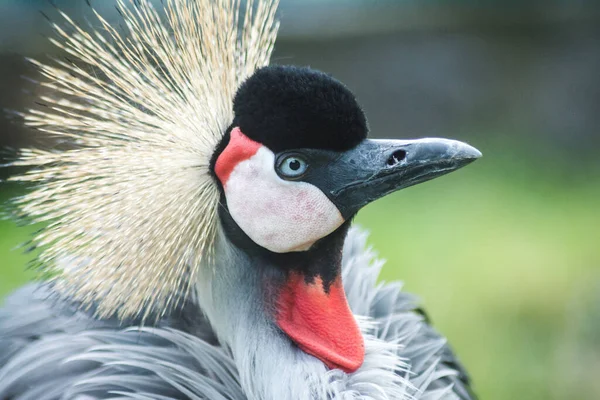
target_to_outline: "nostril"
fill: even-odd
[[[390,166],[394,166],[402,161],[406,156],[406,151],[402,150],[398,150],[393,152],[391,156],[388,158],[387,163]]]

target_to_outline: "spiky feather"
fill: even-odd
[[[86,307],[95,304],[98,317],[147,317],[151,311],[158,318],[190,291],[200,265],[208,260],[217,225],[218,190],[209,173],[210,156],[233,118],[232,99],[240,83],[258,68],[268,64],[278,27],[275,17],[278,0],[250,0],[242,7],[239,0],[166,0],[164,16],[147,1],[116,0],[127,32],[122,33],[94,11],[99,21],[98,29],[84,30],[62,12],[66,29],[53,22],[58,37],[51,42],[73,59],[69,61],[56,60],[52,65],[32,61],[47,79],[42,85],[52,91],[52,95],[41,97],[47,108],[28,110],[24,116],[25,124],[51,135],[71,141],[72,147],[63,151],[30,149],[22,151],[14,166],[28,167],[28,171],[11,180],[38,184],[35,189],[16,201],[18,213],[46,226],[33,240],[41,250],[38,262],[51,275],[56,289]],[[61,268],[67,259],[70,269]]]

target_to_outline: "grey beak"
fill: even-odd
[[[365,205],[388,194],[398,190],[430,180],[458,169],[481,157],[482,153],[468,144],[452,140],[436,138],[427,138],[415,140],[365,140],[356,147],[344,153],[335,161],[330,170],[333,174],[331,183],[325,192],[336,205],[345,218],[349,218]]]

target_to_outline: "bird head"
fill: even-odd
[[[38,262],[44,272],[49,272],[55,290],[85,308],[93,308],[97,316],[142,322],[167,315],[198,293],[203,270],[226,275],[214,265],[232,269],[272,267],[266,280],[254,279],[243,284],[266,285],[260,291],[270,323],[306,353],[311,354],[330,367],[354,372],[361,364],[364,356],[363,338],[348,305],[341,280],[342,246],[351,221],[361,207],[391,192],[423,182],[462,167],[480,156],[478,151],[463,143],[442,139],[398,140],[370,140],[364,113],[351,92],[343,84],[323,73],[306,68],[267,66],[278,28],[275,15],[278,0],[261,0],[241,11],[239,2],[231,0],[165,1],[166,18],[162,18],[149,0],[118,2],[127,30],[123,34],[98,14],[100,29],[89,34],[63,13],[68,29],[54,23],[57,36],[52,42],[73,59],[49,65],[36,62],[52,94],[42,96],[41,107],[22,113],[27,125],[64,140],[73,140],[72,146],[54,150],[24,149],[12,165],[29,169],[11,180],[37,184],[34,189],[15,201],[19,215],[44,225],[32,240],[40,248]],[[214,250],[222,237],[251,263],[222,263],[223,254]],[[217,293],[216,281],[204,285],[206,303],[227,297],[230,293]],[[226,310],[200,303],[214,325]]]
[[[367,140],[368,128],[366,118],[354,95],[343,84],[326,74],[312,69],[287,66],[272,66],[260,69],[241,85],[234,99],[234,119],[212,157],[211,168],[221,191],[220,219],[226,235],[234,244],[248,253],[271,260],[285,271],[286,278],[276,292],[278,299],[274,318],[281,329],[306,352],[315,356],[332,368],[354,371],[362,364],[364,353],[362,336],[348,306],[341,282],[340,257],[343,242],[349,223],[360,208],[389,193],[436,177],[457,169],[473,161],[481,155],[475,148],[461,142],[443,139],[397,140]]]

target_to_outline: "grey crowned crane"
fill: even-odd
[[[46,78],[43,84],[53,92],[42,99],[46,106],[23,113],[25,124],[72,143],[61,150],[23,149],[12,165],[26,170],[12,180],[36,184],[34,189],[15,201],[17,215],[45,226],[32,240],[39,250],[38,267],[47,274],[44,283],[30,284],[9,296],[0,312],[0,400],[105,399],[198,399],[267,400],[342,399],[474,399],[467,375],[442,337],[432,329],[413,297],[402,292],[399,285],[376,282],[381,265],[365,245],[366,235],[350,225],[359,208],[389,193],[454,171],[482,155],[468,144],[444,139],[369,140],[366,118],[352,93],[341,83],[326,74],[307,68],[268,65],[278,26],[274,18],[277,1],[257,0],[241,7],[237,0],[166,0],[164,15],[145,0],[118,4],[128,32],[122,33],[98,15],[99,30],[87,32],[63,14],[67,26],[54,25],[59,38],[53,40],[70,58],[52,65],[35,62]]]

